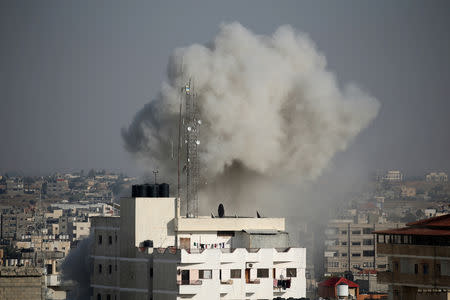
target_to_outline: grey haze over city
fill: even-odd
[[[168,81],[168,62],[176,48],[209,43],[219,34],[223,25],[235,22],[257,35],[272,36],[282,25],[289,25],[294,31],[305,34],[326,59],[326,70],[332,73],[340,90],[353,83],[380,103],[378,114],[348,145],[345,151],[337,151],[322,175],[331,179],[345,173],[349,182],[378,169],[400,168],[407,176],[422,175],[425,171],[450,170],[449,112],[450,44],[448,37],[450,4],[446,1],[397,1],[349,2],[302,1],[277,3],[266,1],[229,2],[192,1],[188,3],[180,1],[157,3],[150,2],[90,1],[65,2],[55,1],[28,2],[24,1],[1,1],[0,6],[0,126],[2,130],[2,145],[0,149],[0,172],[17,171],[27,174],[39,174],[95,168],[123,172],[134,175],[149,173],[155,166],[143,164],[127,151],[121,132],[130,126],[135,116],[149,101],[158,97],[163,83]]]

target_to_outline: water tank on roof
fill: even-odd
[[[166,198],[169,197],[169,184],[165,183],[161,183],[163,184],[147,184],[133,185],[132,188],[132,197],[149,197],[153,198],[162,197]]]
[[[337,296],[340,297],[348,297],[349,293],[349,288],[347,284],[341,284],[337,285]]]
[[[144,184],[143,187],[143,194],[140,196],[145,197],[151,197],[152,193],[152,185],[150,184]]]
[[[169,184],[165,183],[163,183],[159,185],[159,197],[161,197],[168,198],[169,196]]]

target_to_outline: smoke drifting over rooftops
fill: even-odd
[[[279,27],[272,36],[256,35],[238,23],[231,23],[222,26],[217,36],[207,45],[196,44],[175,50],[168,64],[168,82],[163,84],[159,96],[138,112],[131,125],[122,132],[127,150],[146,162],[150,168],[158,168],[167,174],[176,174],[176,153],[178,129],[178,115],[181,89],[191,77],[196,94],[200,113],[203,122],[200,133],[200,160],[202,177],[219,184],[221,180],[227,180],[223,173],[231,168],[234,179],[244,176],[275,179],[286,178],[297,183],[309,182],[320,176],[335,154],[346,149],[351,141],[376,117],[379,109],[379,101],[354,85],[339,86],[334,74],[326,68],[326,59],[315,47],[314,43],[304,34],[296,31],[289,26]]]

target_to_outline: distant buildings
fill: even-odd
[[[379,254],[387,256],[389,261],[389,270],[379,273],[378,279],[380,283],[389,284],[389,289],[390,299],[396,300],[405,299],[411,300],[440,299],[450,299],[450,214],[442,216],[435,217],[410,223],[406,227],[394,229],[376,231],[377,239],[377,250]]]
[[[382,178],[382,180],[390,182],[399,182],[403,180],[403,175],[400,171],[396,170],[389,170]]]
[[[442,172],[432,172],[426,175],[426,181],[429,182],[443,183],[448,182],[448,176],[446,173]]]

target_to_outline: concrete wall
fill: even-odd
[[[15,300],[19,299],[36,300],[40,300],[44,299],[44,277],[39,269],[30,267],[0,267],[0,299],[5,300]]]

